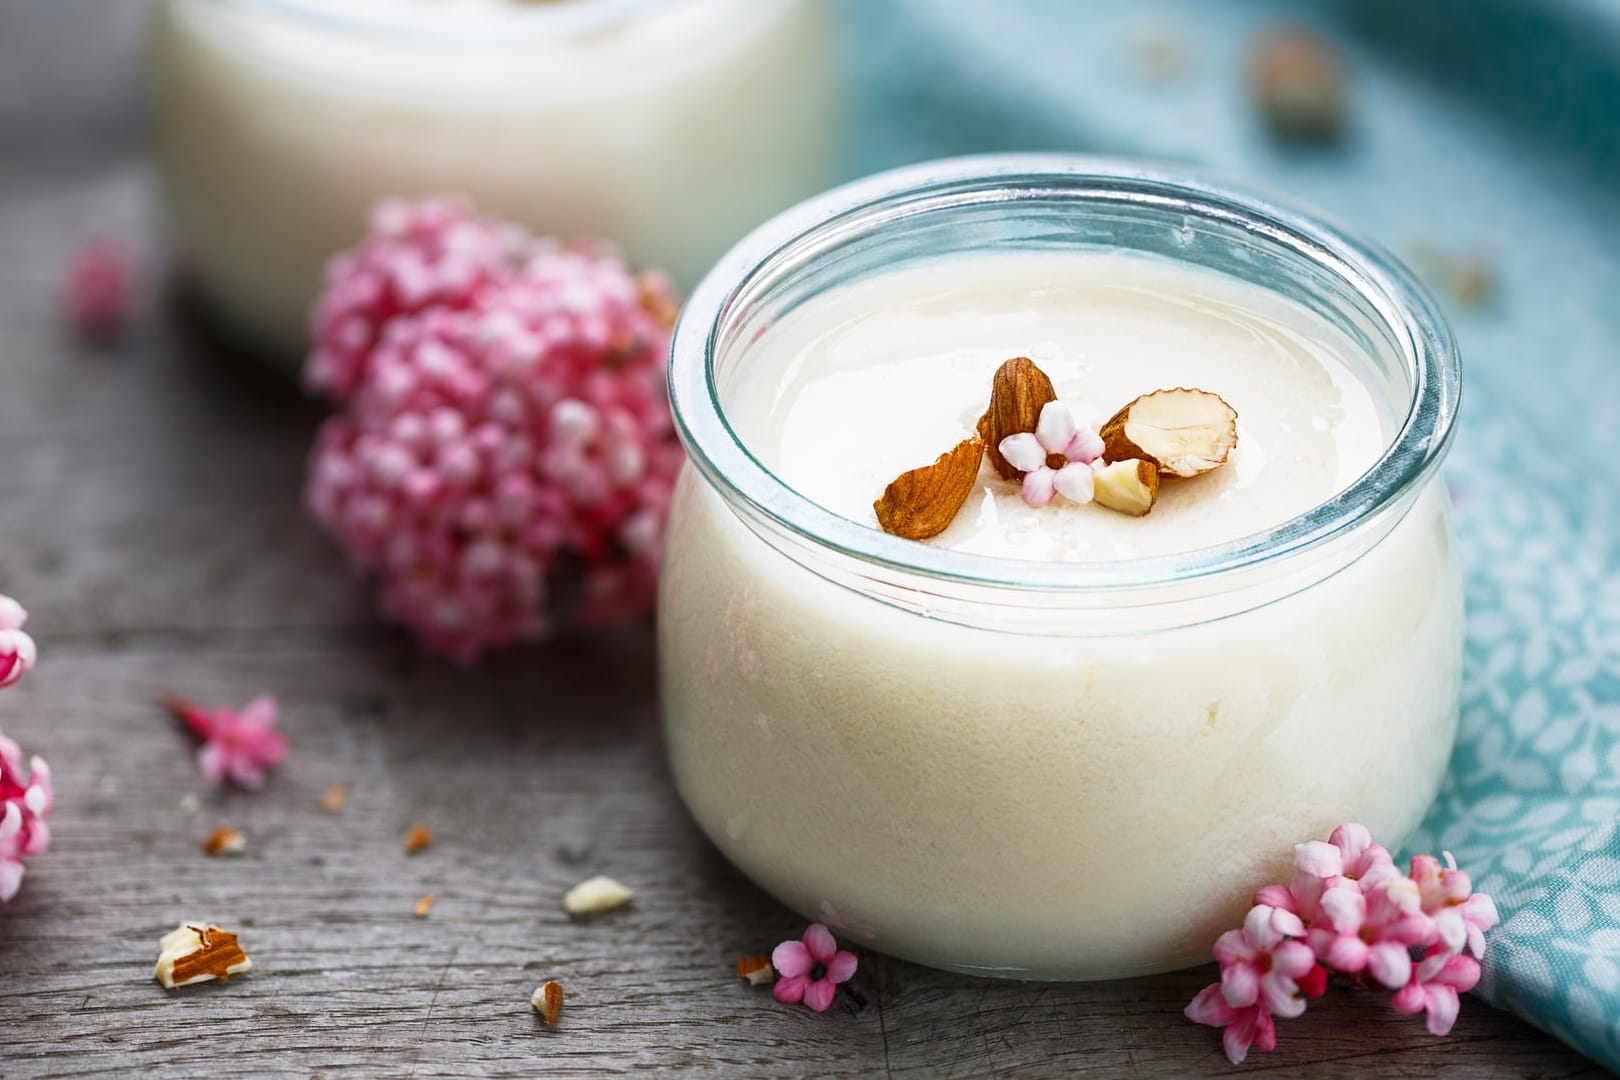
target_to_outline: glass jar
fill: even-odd
[[[691,298],[674,335],[670,374],[673,409],[690,458],[671,513],[659,615],[664,725],[675,782],[697,822],[739,868],[790,907],[903,959],[974,974],[1029,978],[1113,978],[1205,962],[1217,933],[1238,923],[1257,886],[1287,879],[1292,845],[1357,820],[1394,846],[1416,826],[1435,793],[1456,731],[1462,635],[1461,589],[1440,466],[1461,393],[1457,354],[1433,302],[1387,253],[1300,209],[1199,177],[1104,159],[1034,156],[967,158],[903,169],[842,187],[775,218],[724,257]],[[1358,375],[1399,421],[1377,465],[1323,504],[1270,530],[1184,554],[1110,563],[1043,563],[972,555],[900,539],[826,511],[771,475],[736,438],[727,415],[728,388],[777,321],[829,290],[961,251],[1080,248],[1143,252],[1219,271],[1299,303],[1356,343]]]
[[[555,235],[597,235],[618,242],[633,262],[666,269],[685,288],[752,226],[830,183],[838,166],[833,12],[818,0],[577,0],[542,4],[503,0],[163,0],[157,13],[153,56],[160,170],[178,253],[226,325],[294,354],[305,345],[307,314],[326,258],[360,238],[370,206],[381,197],[466,193],[484,210]]]

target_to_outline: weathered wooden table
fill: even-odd
[[[400,634],[379,626],[335,549],[300,513],[302,461],[319,413],[288,385],[199,339],[152,294],[128,340],[100,350],[75,343],[57,320],[51,289],[65,254],[89,231],[136,238],[154,295],[160,278],[138,97],[141,2],[0,0],[0,586],[30,606],[44,662],[0,703],[0,726],[54,763],[58,794],[52,851],[32,864],[20,897],[0,909],[0,1075],[310,1075],[345,1067],[362,1074],[442,1076],[681,1071],[785,1075],[1057,1075],[1162,1077],[1225,1071],[1215,1031],[1186,1023],[1180,1011],[1210,970],[1104,985],[1030,985],[976,981],[866,954],[857,977],[867,1008],[819,1015],[780,1005],[733,977],[735,957],[768,948],[803,925],[731,869],[689,822],[669,785],[659,739],[650,635],[562,642],[464,673],[424,660]],[[1280,1051],[1251,1058],[1250,1072],[1330,1066],[1332,1076],[1582,1076],[1601,1070],[1517,1020],[1470,1001],[1450,1039],[1437,1041],[1374,995],[1338,992],[1284,1028]],[[238,703],[265,689],[280,696],[292,756],[263,793],[213,792],[199,775],[187,740],[154,702],[168,690],[213,703]],[[257,970],[234,981],[165,992],[150,978],[159,936],[182,919],[209,919],[240,931]],[[559,903],[569,885],[603,871],[637,889],[634,906],[588,923],[570,923]],[[545,1028],[526,1000],[543,979],[559,979],[568,991],[561,1023]],[[220,821],[242,829],[251,845],[241,858],[204,858],[199,842]],[[414,820],[429,823],[438,842],[409,858],[400,841]],[[317,797],[334,782],[350,790],[344,813],[324,813]],[[422,894],[438,897],[426,919],[412,913]]]

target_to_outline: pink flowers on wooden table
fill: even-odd
[[[1084,504],[1093,500],[1094,480],[1091,465],[1103,455],[1104,443],[1097,430],[1079,424],[1069,406],[1056,400],[1043,405],[1035,432],[1024,432],[1011,435],[1002,440],[997,448],[1007,462],[1024,473],[1020,496],[1031,506],[1044,507],[1058,493],[1073,502]]]
[[[198,764],[205,776],[216,783],[231,781],[242,787],[256,789],[263,785],[268,769],[280,764],[288,752],[285,737],[276,730],[277,704],[273,697],[261,694],[239,709],[222,708],[206,709],[179,698],[168,697],[163,704],[203,743],[198,750]]]
[[[838,949],[836,939],[824,924],[810,924],[800,940],[783,941],[773,950],[771,961],[780,977],[774,984],[773,993],[777,1001],[786,1004],[800,1003],[817,1012],[824,1012],[832,1005],[839,984],[846,982],[854,975],[859,961],[852,952]]]
[[[1222,1028],[1225,1053],[1234,1064],[1242,1062],[1253,1045],[1269,1051],[1275,1047],[1274,1017],[1293,1018],[1305,1012],[1306,999],[1321,995],[1329,970],[1358,983],[1393,991],[1392,1006],[1403,1014],[1427,1013],[1427,1028],[1435,1035],[1448,1034],[1456,1020],[1460,995],[1479,981],[1486,931],[1498,923],[1498,913],[1490,896],[1473,892],[1471,881],[1446,854],[1444,864],[1428,854],[1415,857],[1403,875],[1386,849],[1374,843],[1365,827],[1348,823],[1336,829],[1327,843],[1313,841],[1295,846],[1294,874],[1289,886],[1269,885],[1259,890],[1242,929],[1224,933],[1213,949],[1221,968],[1221,981],[1204,989],[1184,1011],[1192,1021]]]
[[[31,758],[26,772],[23,767],[23,752],[15,741],[0,733],[0,902],[9,901],[17,893],[25,872],[24,859],[45,852],[51,839],[45,819],[53,804],[52,778],[46,760],[36,755]],[[12,686],[35,664],[36,652],[32,639],[22,629],[28,613],[14,600],[0,594],[0,688]]]
[[[306,383],[341,409],[322,427],[310,464],[305,498],[314,517],[337,537],[355,567],[378,579],[382,612],[410,630],[426,649],[462,662],[550,631],[555,581],[564,569],[580,572],[579,621],[597,624],[634,618],[653,606],[664,520],[683,457],[668,408],[663,371],[676,302],[660,274],[634,273],[603,243],[542,240],[446,199],[380,205],[367,240],[333,260],[314,317],[315,344],[306,368]]]

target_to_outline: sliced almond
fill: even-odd
[[[427,894],[419,899],[414,908],[414,915],[418,918],[425,918],[429,913],[435,901],[435,897],[431,894]]]
[[[1048,376],[1027,357],[1015,357],[1004,362],[994,375],[989,407],[978,422],[977,429],[985,447],[985,454],[998,475],[1005,480],[1018,480],[1023,474],[1003,458],[998,447],[1009,435],[1036,431],[1042,407],[1058,397]]]
[[[221,824],[207,837],[202,846],[204,853],[209,856],[238,854],[244,851],[246,843],[245,838],[241,832],[227,825]]]
[[[920,540],[935,536],[947,528],[972,492],[987,445],[978,437],[970,437],[940,456],[932,464],[903,473],[887,486],[881,498],[873,504],[879,524],[886,532],[909,539]]]
[[[1151,462],[1140,459],[1129,459],[1108,464],[1094,470],[1094,501],[1103,507],[1134,516],[1145,516],[1155,504],[1159,483],[1158,470]]]
[[[239,946],[236,934],[224,931],[210,923],[192,924],[186,922],[160,939],[160,955],[154,970],[155,977],[168,990],[193,983],[217,979],[225,982],[231,976],[251,969],[251,962]]]
[[[560,984],[554,981],[548,981],[535,989],[531,997],[531,1003],[544,1020],[547,1025],[555,1025],[559,1016],[563,995],[563,990]]]
[[[568,891],[564,898],[564,909],[570,916],[588,916],[610,911],[630,903],[634,895],[632,890],[615,879],[605,876],[595,876],[576,885]]]
[[[346,802],[346,787],[341,784],[333,784],[326,789],[320,797],[319,802],[320,807],[327,812],[334,814],[339,813],[344,809]]]
[[[1104,424],[1100,432],[1105,444],[1104,459],[1110,463],[1140,458],[1154,464],[1160,473],[1178,477],[1192,477],[1221,466],[1237,443],[1236,412],[1218,394],[1196,389],[1177,388],[1158,391],[1136,398]]]
[[[770,957],[762,955],[751,955],[740,958],[737,962],[737,975],[752,985],[767,985],[775,982],[775,971]]]

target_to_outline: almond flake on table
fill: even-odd
[[[599,914],[624,906],[630,902],[634,894],[629,888],[614,879],[604,876],[597,876],[580,883],[568,891],[564,899],[564,909],[569,915],[578,916]]]
[[[213,924],[204,922],[192,923],[183,923],[160,940],[160,954],[154,969],[154,977],[167,989],[215,979],[227,982],[231,975],[249,971],[253,965],[239,945],[236,934],[225,931]]]

